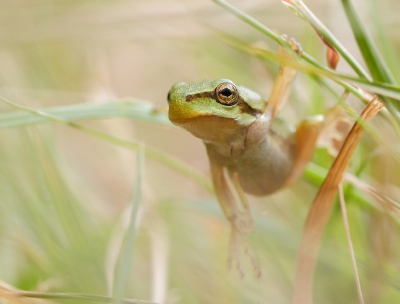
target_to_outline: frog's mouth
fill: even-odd
[[[189,119],[187,118],[178,119],[170,118],[172,123],[188,131],[193,135],[203,140],[208,142],[219,143],[226,143],[231,141],[246,129],[246,127],[238,122],[237,119],[218,117],[212,115],[202,115],[204,116],[193,117]]]
[[[244,127],[248,126],[258,119],[262,115],[257,112],[252,114],[246,113],[242,113],[239,115],[235,114],[230,117],[229,116],[215,115],[215,113],[204,111],[194,111],[191,109],[186,111],[180,107],[179,108],[171,107],[171,104],[168,112],[169,120],[174,124],[189,129],[185,126],[189,125],[193,125],[194,127],[210,129],[210,131],[215,132],[219,130],[233,129],[233,130]],[[212,126],[215,129],[211,130]]]
[[[194,113],[191,111],[185,112],[187,111],[174,111],[170,109],[168,113],[169,120],[173,123],[179,125],[195,123],[200,120],[207,119],[212,119],[214,115],[210,113],[200,112],[202,113]]]

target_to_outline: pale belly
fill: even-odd
[[[220,155],[209,146],[206,147],[211,160],[216,161],[219,165],[226,166],[230,172],[237,172],[239,177],[239,182],[245,192],[251,194],[259,196],[267,195],[276,191],[282,187],[288,179],[292,171],[294,156],[294,143],[283,138],[279,136],[269,136],[261,143],[239,156],[231,157],[227,157]]]

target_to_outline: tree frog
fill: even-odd
[[[209,159],[213,183],[220,206],[231,225],[232,236],[231,240],[234,252],[240,235],[252,232],[254,224],[244,192],[258,196],[270,194],[288,185],[300,175],[312,155],[317,138],[322,128],[322,117],[305,121],[298,126],[296,131],[292,131],[280,121],[275,118],[277,110],[285,99],[292,82],[296,75],[296,70],[282,63],[268,102],[258,94],[242,86],[237,85],[229,79],[218,79],[211,81],[204,81],[197,83],[175,83],[168,94],[169,112],[169,118],[172,123],[185,129],[204,141]],[[281,47],[279,52],[282,57],[288,59],[293,55]]]

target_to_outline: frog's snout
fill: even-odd
[[[178,88],[184,85],[186,85],[186,83],[184,82],[178,82],[173,85],[168,93],[167,97],[168,105],[171,101],[171,96],[172,96],[174,92],[176,92]]]

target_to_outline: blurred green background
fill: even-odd
[[[241,261],[247,275],[241,279],[234,269],[227,270],[229,228],[214,196],[198,183],[152,159],[138,160],[145,170],[139,172],[142,183],[136,188],[138,165],[136,152],[105,141],[65,125],[52,122],[12,128],[11,121],[0,132],[0,280],[20,289],[35,291],[110,295],[118,293],[124,297],[166,303],[291,303],[296,253],[307,211],[319,187],[303,179],[290,188],[265,198],[250,198],[257,225],[255,234],[247,237],[247,243],[262,271],[262,278],[256,278],[251,264],[244,254]],[[217,32],[221,31],[247,43],[260,43],[272,51],[276,50],[276,44],[211,1],[181,1],[35,0],[0,1],[0,96],[18,104],[37,109],[133,99],[146,100],[161,112],[165,111],[167,94],[172,84],[179,81],[191,82],[205,79],[228,78],[268,97],[278,66],[276,62],[264,62],[223,42]],[[346,189],[350,225],[366,303],[395,303],[400,301],[400,254],[398,210],[392,210],[366,196],[362,201],[351,199],[351,187]],[[82,125],[131,141],[138,142],[179,158],[205,175],[210,172],[203,143],[188,133],[169,124],[118,118],[79,120]],[[326,231],[316,274],[315,303],[357,303],[357,292],[339,207],[337,203]],[[366,134],[355,155],[349,170],[365,182],[395,200],[399,198],[399,165],[392,153],[399,150],[399,140],[391,124],[379,116],[372,125],[382,137],[379,144]],[[276,0],[232,1],[232,3],[278,33],[295,37],[306,51],[325,64],[325,47],[310,26]],[[399,81],[398,56],[400,49],[400,8],[396,0],[374,1],[353,1],[362,19],[376,42],[395,76]],[[307,74],[300,74],[283,114],[294,125],[308,115],[321,113],[338,101]],[[361,63],[362,60],[339,1],[309,1],[305,3]],[[327,169],[333,160],[324,149],[318,149],[314,162]],[[140,204],[135,229],[128,229],[132,202]],[[359,112],[364,104],[352,96],[348,102]],[[15,111],[10,106],[0,103],[0,116]],[[341,72],[353,74],[342,59],[337,69]],[[343,90],[334,85],[337,95]],[[134,200],[139,191],[142,199]]]

